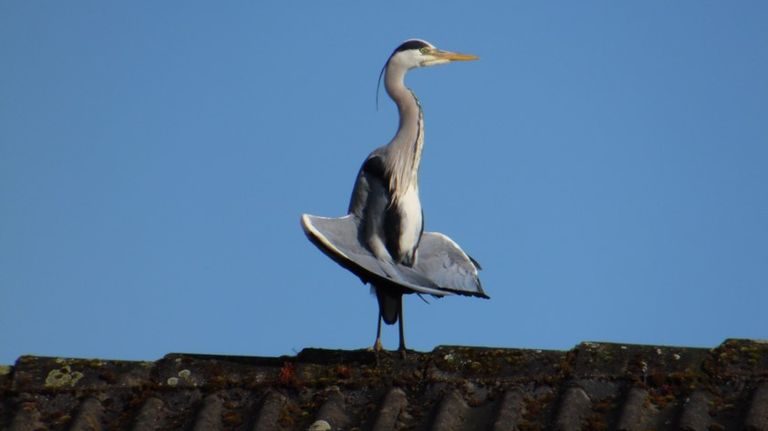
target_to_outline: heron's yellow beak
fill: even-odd
[[[425,60],[421,64],[421,66],[433,66],[448,63],[454,61],[466,61],[477,60],[479,57],[469,54],[464,54],[441,50],[434,48],[424,54]]]
[[[450,61],[470,61],[479,59],[479,57],[471,54],[465,54],[439,50],[435,50],[431,54],[441,60]]]

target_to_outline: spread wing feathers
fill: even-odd
[[[359,219],[353,214],[337,218],[320,217],[304,214],[301,218],[301,223],[306,235],[318,248],[335,261],[358,276],[361,280],[381,286],[394,285],[419,293],[441,296],[455,294],[478,296],[487,298],[481,287],[477,273],[478,268],[468,256],[448,237],[440,233],[424,232],[417,254],[416,264],[411,268],[394,262],[378,259],[359,241]]]
[[[354,273],[364,281],[380,285],[394,283],[415,292],[440,296],[450,295],[451,292],[442,291],[426,277],[412,269],[391,261],[387,262],[376,258],[370,251],[361,244],[358,238],[358,230],[359,220],[352,214],[338,218],[331,218],[315,216],[304,214],[301,219],[301,223],[307,237],[323,252],[339,264]]]
[[[470,257],[452,240],[444,234],[436,232],[423,232],[419,245],[415,267],[416,270],[423,274],[442,289],[463,295],[468,295],[489,298],[483,291],[478,274],[479,264]]]

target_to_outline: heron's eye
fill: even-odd
[[[422,54],[426,54],[430,51],[429,47],[422,47],[421,49],[420,47],[420,51]]]

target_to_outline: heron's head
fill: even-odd
[[[378,96],[380,83],[385,72],[402,80],[408,70],[415,68],[433,66],[441,64],[445,64],[454,61],[467,61],[479,59],[477,56],[469,54],[462,54],[448,51],[440,50],[430,43],[420,39],[411,39],[404,42],[394,50],[381,70],[377,86],[376,99],[376,105],[378,110]]]
[[[474,55],[457,53],[438,49],[433,45],[426,41],[418,39],[411,39],[404,42],[394,50],[387,62],[387,67],[396,67],[403,68],[407,70],[418,67],[425,67],[448,63],[454,61],[467,61],[479,59]]]

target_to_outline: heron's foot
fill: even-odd
[[[407,355],[406,354],[406,350],[405,346],[401,345],[398,349],[399,354],[402,360],[405,360]]]
[[[378,353],[383,351],[384,350],[380,338],[377,338],[373,346],[370,348],[368,350],[378,354]]]
[[[380,364],[380,352],[384,351],[383,350],[383,347],[380,338],[377,338],[373,346],[367,349],[369,351],[373,352],[375,357],[377,368]]]

